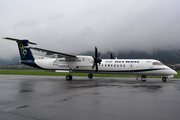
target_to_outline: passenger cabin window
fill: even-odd
[[[153,65],[164,65],[160,62],[153,62]]]

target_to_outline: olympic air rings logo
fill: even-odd
[[[26,54],[27,56],[27,52],[26,48],[24,48],[23,44],[20,44],[19,48],[20,46],[20,53],[23,59],[24,57],[25,59]]]

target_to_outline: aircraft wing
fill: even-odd
[[[59,58],[63,57],[71,59],[75,58],[79,58],[77,56],[63,53],[53,51],[40,48],[34,47],[27,46],[31,49],[45,53],[47,54],[45,55],[57,55],[58,59]]]

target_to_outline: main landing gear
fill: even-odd
[[[167,80],[167,77],[163,77],[162,80],[164,82],[168,81]]]
[[[73,78],[71,74],[70,74],[66,76],[66,80],[68,81],[72,81]],[[88,78],[92,79],[93,78],[93,74],[89,73],[91,74],[88,74]]]
[[[71,76],[73,75],[67,75],[66,78],[67,81],[71,81],[73,77]]]
[[[89,73],[91,74],[88,74],[88,78],[91,78],[89,79],[93,78],[93,74]]]
[[[69,69],[69,75],[66,76],[66,80],[69,81],[71,81],[73,77],[72,76],[72,75],[74,71],[73,69]]]

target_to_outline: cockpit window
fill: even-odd
[[[159,62],[153,62],[153,65],[163,65],[163,63]]]

